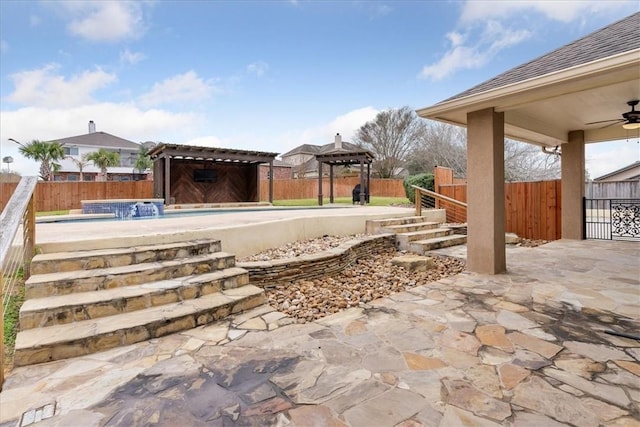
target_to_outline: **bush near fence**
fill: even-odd
[[[120,182],[116,181],[100,182],[47,182],[39,181],[35,193],[36,211],[40,212],[49,211],[80,209],[82,200],[117,199],[143,199],[154,198],[153,181],[136,181]],[[316,199],[318,195],[318,179],[298,179],[296,180],[274,180],[274,200],[307,199]],[[370,192],[372,196],[391,197],[405,197],[402,180],[384,179],[372,179]],[[334,197],[351,197],[353,187],[359,182],[359,178],[355,177],[334,179]],[[0,183],[0,206],[3,210],[18,183]],[[260,183],[260,201],[268,201],[269,182],[263,179]],[[323,194],[325,199],[329,199],[329,178],[323,180]]]

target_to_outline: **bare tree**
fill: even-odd
[[[505,181],[509,182],[520,181],[536,181],[554,179],[560,178],[560,157],[556,155],[545,154],[540,147],[534,145],[508,139],[505,142]]]
[[[466,133],[464,128],[433,121],[426,121],[424,137],[419,139],[412,152],[408,164],[408,168],[411,174],[427,173],[431,173],[436,165],[452,169],[457,176],[464,176],[466,173]]]
[[[354,138],[354,143],[372,152],[376,158],[373,164],[374,173],[383,178],[391,178],[397,176],[401,171],[409,154],[418,140],[424,137],[425,127],[424,121],[417,116],[413,110],[406,106],[399,109],[386,110],[378,113],[374,120],[368,122],[357,131]]]

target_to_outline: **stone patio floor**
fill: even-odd
[[[384,298],[364,307],[352,308],[313,323],[300,324],[266,306],[218,323],[138,344],[78,358],[15,369],[7,379],[0,395],[0,426],[32,425],[45,426],[382,426],[418,427],[499,426],[640,426],[640,244],[636,242],[586,241],[557,241],[535,248],[509,247],[507,251],[508,273],[494,276],[465,273]],[[464,246],[436,252],[465,257]],[[633,336],[627,339],[609,332]]]

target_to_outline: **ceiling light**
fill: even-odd
[[[629,123],[624,123],[622,126],[624,129],[631,130],[640,128],[640,122],[627,122]]]

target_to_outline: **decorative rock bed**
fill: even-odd
[[[393,263],[393,259],[404,254],[395,249],[395,237],[391,234],[367,236],[347,241],[334,248],[315,253],[289,258],[273,259],[265,261],[240,261],[235,265],[249,270],[251,284],[264,287],[269,304],[277,310],[295,318],[298,323],[313,321],[347,308],[360,306],[382,297],[459,273],[464,269],[464,262],[456,258],[436,256],[431,258],[434,267],[423,271],[411,271]]]

